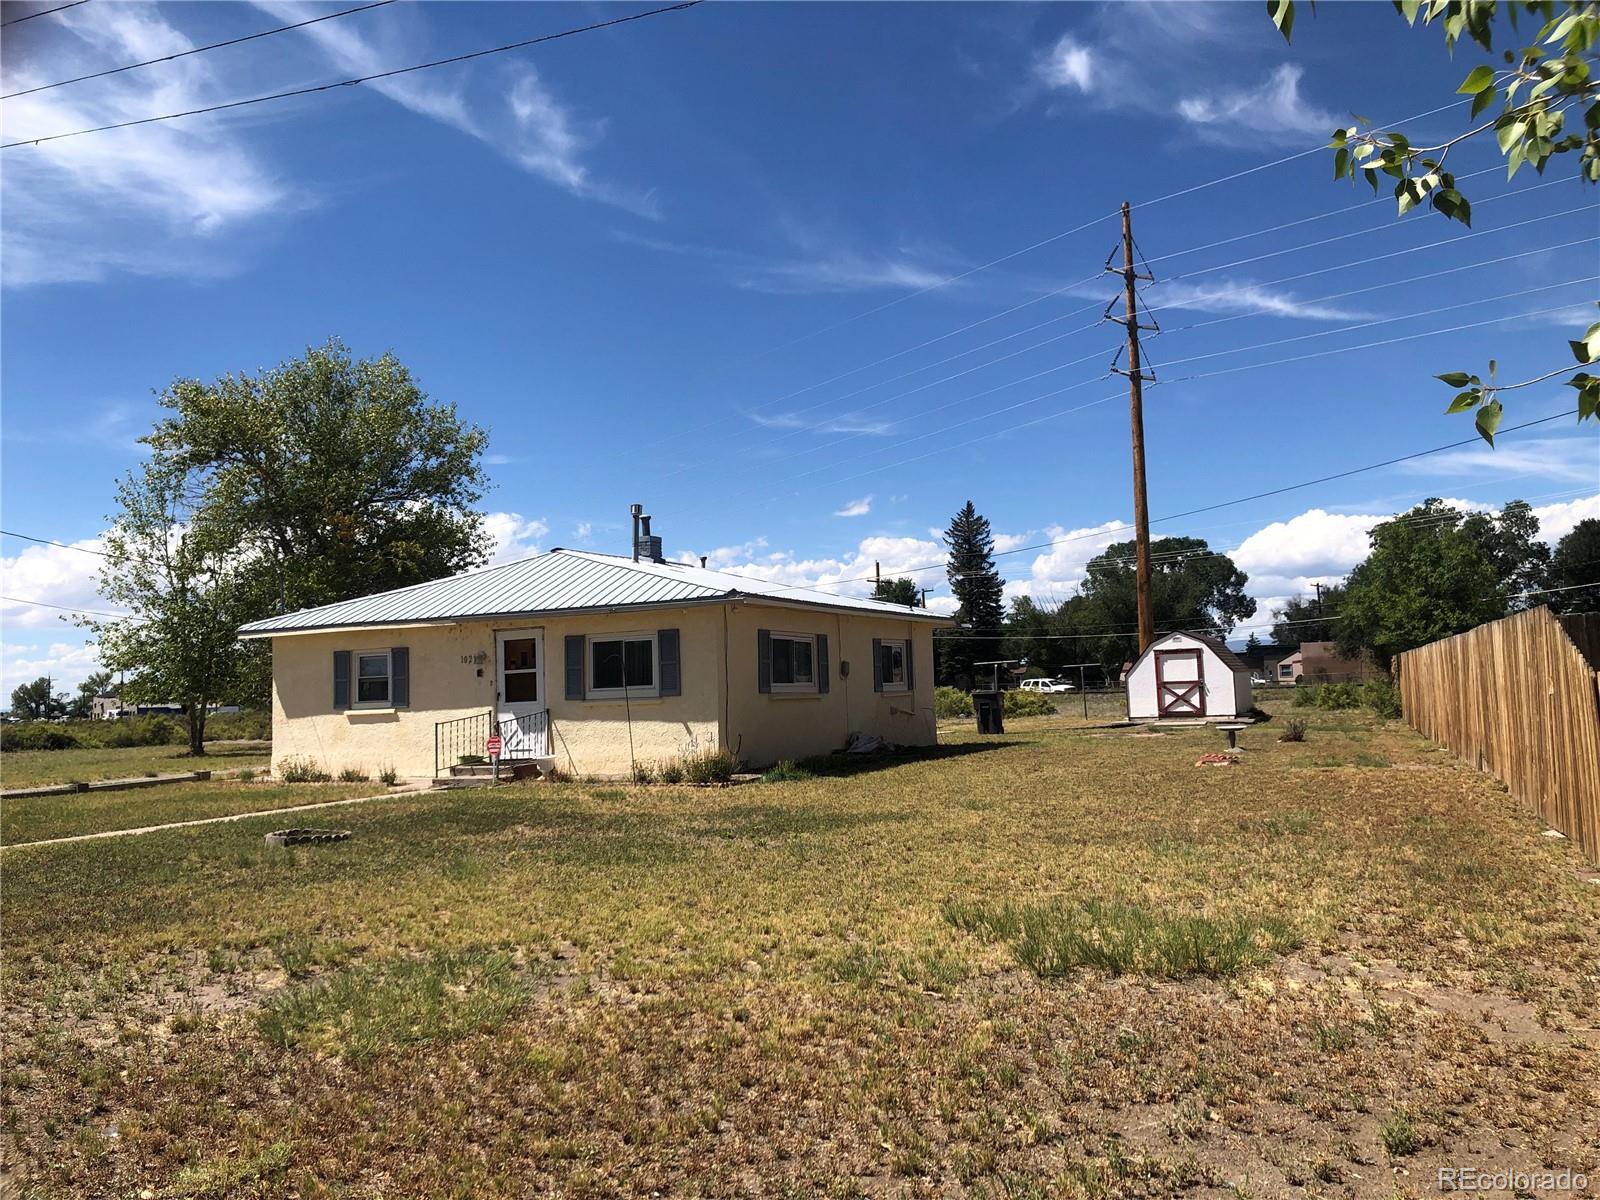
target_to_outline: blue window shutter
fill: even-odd
[[[828,639],[827,635],[818,633],[816,640],[817,676],[819,694],[827,694],[830,688],[829,673],[829,660]]]
[[[333,706],[336,711],[347,710],[351,705],[351,651],[341,650],[333,653]]]
[[[883,692],[883,673],[882,640],[875,637],[872,641],[873,679],[873,688],[875,692]]]
[[[772,653],[771,634],[769,630],[761,629],[757,631],[758,641],[758,693],[770,693],[772,689]]]
[[[664,697],[681,695],[680,648],[679,629],[673,628],[657,630],[657,643],[659,674],[659,685],[658,694]]]
[[[583,700],[585,695],[584,666],[585,640],[583,635],[568,635],[565,639],[565,699],[570,700]]]
[[[905,641],[905,682],[908,690],[914,690],[914,669],[913,665],[914,655],[915,637],[914,633]]]
[[[391,672],[391,706],[396,707],[408,707],[410,702],[409,673],[409,649],[403,646],[391,648],[390,654]]]

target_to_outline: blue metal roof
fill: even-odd
[[[948,623],[950,618],[907,606],[773,583],[676,562],[634,561],[630,558],[573,550],[557,549],[535,557],[391,591],[255,621],[241,627],[240,634],[249,637],[335,628],[442,622],[648,606],[668,607],[736,599],[854,611]]]

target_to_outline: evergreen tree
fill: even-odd
[[[947,570],[952,592],[959,605],[954,616],[962,628],[940,644],[939,681],[966,688],[973,687],[974,662],[1002,657],[999,636],[1003,620],[1003,581],[993,563],[993,538],[989,522],[978,513],[970,500],[953,518],[943,537],[949,549]]]
[[[875,586],[873,598],[882,601],[910,606],[919,605],[920,597],[919,589],[911,576],[879,580]]]

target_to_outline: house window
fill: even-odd
[[[588,698],[644,698],[658,695],[657,672],[657,645],[655,634],[637,633],[589,639],[589,683],[587,692]]]
[[[357,684],[355,702],[357,707],[388,707],[391,702],[391,660],[389,651],[362,653],[357,654]]]
[[[533,638],[508,639],[503,642],[502,659],[502,700],[508,703],[535,702],[539,699],[538,684],[537,639]]]
[[[1286,661],[1279,664],[1278,671],[1280,679],[1290,679],[1293,675],[1293,665]]]
[[[771,638],[772,666],[772,687],[774,692],[814,692],[818,690],[816,671],[816,637],[811,635],[772,633]]]
[[[908,687],[907,674],[907,658],[909,654],[909,643],[902,640],[881,642],[879,647],[882,690],[887,692],[906,691]]]

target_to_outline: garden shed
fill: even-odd
[[[1249,668],[1220,640],[1192,633],[1176,632],[1157,637],[1134,664],[1127,676],[1128,715],[1131,720],[1184,719],[1230,719],[1248,715],[1254,707]]]

